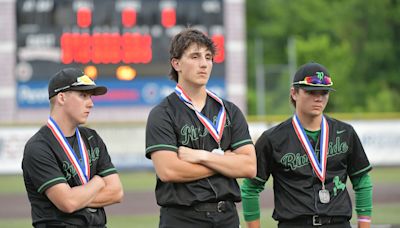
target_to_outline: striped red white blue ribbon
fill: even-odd
[[[212,121],[205,116],[199,111],[195,108],[190,97],[186,94],[182,87],[178,84],[177,84],[175,88],[175,92],[180,99],[190,108],[195,111],[196,114],[201,123],[205,126],[211,135],[218,144],[220,147],[220,141],[221,141],[225,125],[226,119],[226,111],[222,99],[212,92],[208,90],[206,90],[207,94],[216,101],[221,104],[221,108],[219,112],[216,120],[216,124],[214,125]]]
[[[82,185],[89,181],[90,173],[90,169],[89,158],[87,149],[78,129],[76,127],[76,136],[78,140],[78,144],[80,155],[82,162],[79,162],[79,159],[76,154],[72,147],[68,142],[64,135],[55,121],[50,116],[47,122],[47,125],[61,146],[74,168],[80,180]]]
[[[329,127],[327,122],[324,116],[322,116],[321,126],[320,147],[320,159],[319,161],[313,148],[300,122],[296,114],[292,117],[292,124],[297,136],[301,143],[308,157],[313,169],[323,184],[325,182],[326,172],[326,168],[328,152],[329,134]]]

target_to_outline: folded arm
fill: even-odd
[[[72,213],[87,206],[105,186],[105,181],[99,176],[95,175],[89,182],[84,185],[77,186],[71,187],[66,183],[60,183],[53,186],[46,190],[45,193],[52,203],[60,210],[66,213]]]
[[[255,152],[254,145],[248,144],[238,148],[231,152],[226,153],[222,155],[211,153],[207,151],[201,150],[197,150],[185,147],[179,147],[178,151],[180,159],[194,164],[200,164],[205,166],[225,176],[233,178],[237,178],[244,177],[251,178],[255,177],[256,173],[256,157]]]
[[[161,151],[156,151],[151,154],[151,158],[153,162],[154,167],[158,177],[164,182],[188,182],[197,180],[211,176],[215,174],[213,170],[204,166],[200,164],[195,164],[179,159],[176,152],[164,150],[159,150]]]
[[[88,207],[102,207],[113,204],[121,202],[123,197],[123,191],[121,182],[118,174],[115,173],[102,178],[105,182],[105,186],[101,191],[97,193],[96,197],[88,204]]]

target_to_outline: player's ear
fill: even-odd
[[[292,86],[290,90],[290,95],[295,102],[297,98],[297,96],[296,98],[297,92],[299,90],[297,90]]]
[[[172,66],[175,70],[176,71],[178,72],[180,68],[180,66],[179,59],[173,58],[171,60],[171,64]]]
[[[56,97],[58,103],[63,104],[65,102],[66,98],[66,93],[62,92],[61,92],[57,94]]]

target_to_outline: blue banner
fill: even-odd
[[[174,91],[176,83],[165,77],[156,79],[152,78],[137,78],[131,81],[105,80],[96,80],[96,84],[106,86],[108,90],[107,94],[100,96],[94,96],[93,101],[97,107],[102,106],[153,106],[157,104],[165,97]],[[17,103],[19,108],[47,108],[49,105],[47,84],[48,86],[48,81],[31,81],[23,83],[21,82],[17,84]],[[207,88],[223,98],[225,97],[225,80],[221,77],[213,77],[209,80]]]

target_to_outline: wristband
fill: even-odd
[[[371,222],[371,218],[368,216],[358,216],[358,220],[357,218],[358,222],[372,223]]]

